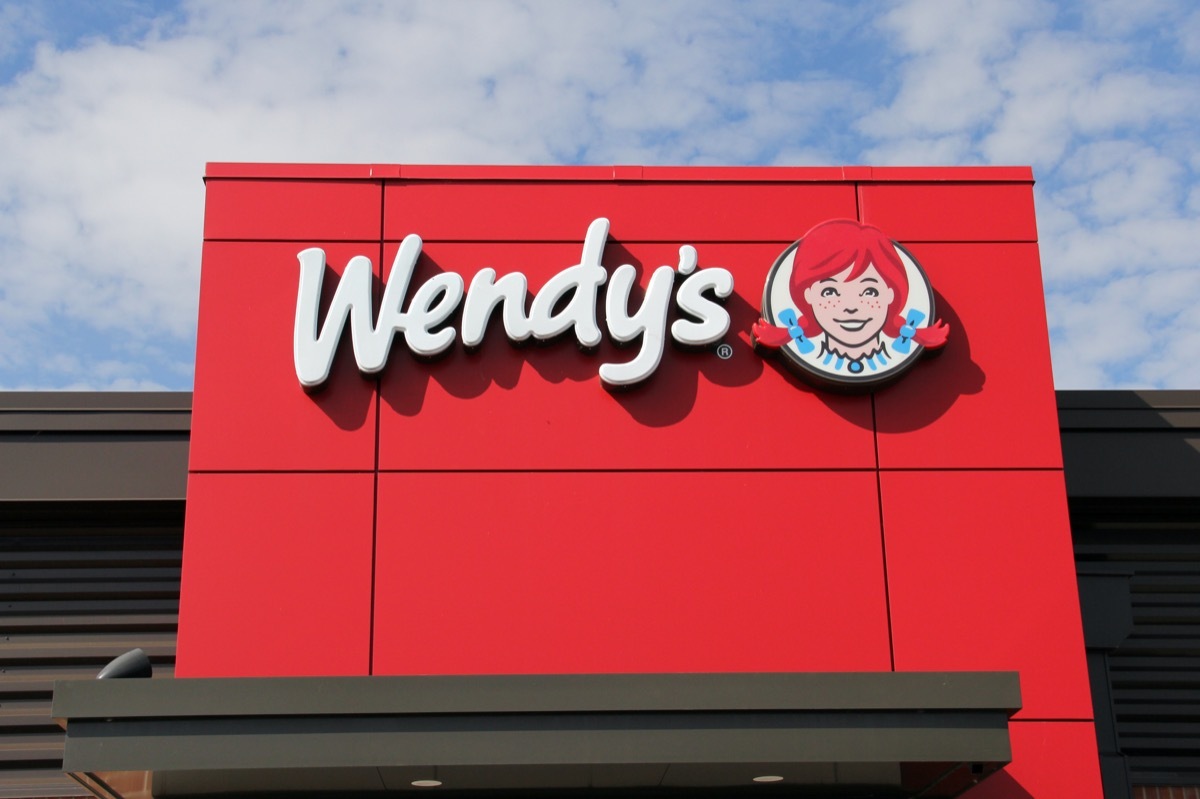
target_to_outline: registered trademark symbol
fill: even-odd
[[[722,343],[717,347],[716,352],[717,356],[723,360],[726,360],[732,357],[733,353],[733,349],[731,345],[727,343]]]

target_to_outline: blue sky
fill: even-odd
[[[0,389],[189,389],[191,378],[203,204],[201,176],[207,161],[291,161],[436,163],[851,164],[1032,164],[1056,381],[1060,388],[1200,388],[1200,148],[1200,5],[1189,1],[902,0],[898,2],[546,2],[517,0],[405,2],[179,2],[21,2],[0,5]]]

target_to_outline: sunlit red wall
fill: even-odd
[[[971,797],[1100,796],[1066,507],[1029,169],[295,166],[211,164],[209,169],[177,675],[231,676],[675,672],[1018,670],[1025,705],[1010,725],[1015,762]],[[611,220],[605,266],[675,264],[682,243],[697,247],[700,267],[723,266],[734,274],[729,357],[669,348],[655,376],[628,393],[607,392],[596,377],[599,364],[634,357],[606,340],[595,353],[581,352],[573,340],[514,348],[496,323],[476,353],[456,346],[434,363],[417,360],[398,342],[380,380],[360,377],[346,336],[326,388],[310,395],[298,384],[291,353],[300,249],[322,247],[334,272],[356,254],[370,257],[382,282],[403,236],[417,232],[426,243],[413,285],[441,270],[472,277],[482,267],[528,275],[531,291],[579,258],[585,231],[597,216]],[[778,254],[818,222],[842,216],[876,224],[918,258],[935,290],[938,314],[953,330],[946,349],[874,395],[840,396],[813,390],[749,343],[767,272]]]

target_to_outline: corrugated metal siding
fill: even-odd
[[[64,679],[91,679],[111,659],[137,646],[146,650],[154,664],[156,678],[173,674],[183,523],[183,502],[177,501],[133,503],[79,503],[48,508],[46,503],[19,503],[0,506],[0,797],[80,796],[88,793],[61,772],[63,732],[50,716],[53,682]]]
[[[1134,785],[1200,785],[1200,503],[1177,504],[1145,508],[1135,514],[1117,509],[1089,513],[1090,520],[1076,524],[1076,557],[1081,566],[1129,574],[1133,620],[1132,634],[1108,656],[1118,747],[1126,757]]]
[[[54,680],[91,678],[114,657],[138,646],[148,651],[158,676],[173,674],[191,398],[189,393],[0,392],[0,797],[79,796],[86,792],[61,773],[63,732],[49,715]]]
[[[1112,706],[1099,694],[1097,716],[1103,753],[1108,745],[1109,764],[1123,772],[1105,787],[1114,791],[1126,780],[1134,786],[1200,786],[1200,391],[1085,391],[1057,394],[1074,541],[1080,572],[1127,575],[1133,627],[1117,649],[1098,648],[1111,689]],[[1130,796],[1126,787],[1118,795]]]

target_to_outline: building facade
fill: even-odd
[[[62,681],[52,711],[68,730],[63,768],[96,794],[135,797],[274,792],[785,793],[808,796],[1093,796],[1181,780],[1156,751],[1186,752],[1184,626],[1188,570],[1175,551],[1114,544],[1116,524],[1142,524],[1152,507],[1186,525],[1195,454],[1184,431],[1195,410],[1139,405],[1136,395],[1052,392],[1028,169],[870,169],[490,168],[210,164],[195,393],[186,409],[167,396],[150,409],[74,408],[15,409],[12,456],[34,465],[12,481],[14,529],[55,529],[55,512],[136,529],[164,531],[173,512],[185,523],[173,680]],[[58,570],[28,555],[45,601],[25,617],[21,645],[74,647],[76,631],[97,636],[79,597],[55,594]],[[113,591],[109,625],[137,616],[166,642],[170,598]],[[107,562],[133,584],[174,567],[117,547],[87,567],[104,587]],[[1118,424],[1147,426],[1126,444],[1123,469],[1101,457]],[[1164,733],[1150,717],[1166,706],[1183,724]],[[186,507],[176,494],[186,437]],[[1076,581],[1071,542],[1089,553]],[[1162,461],[1161,444],[1183,440],[1174,460]]]

